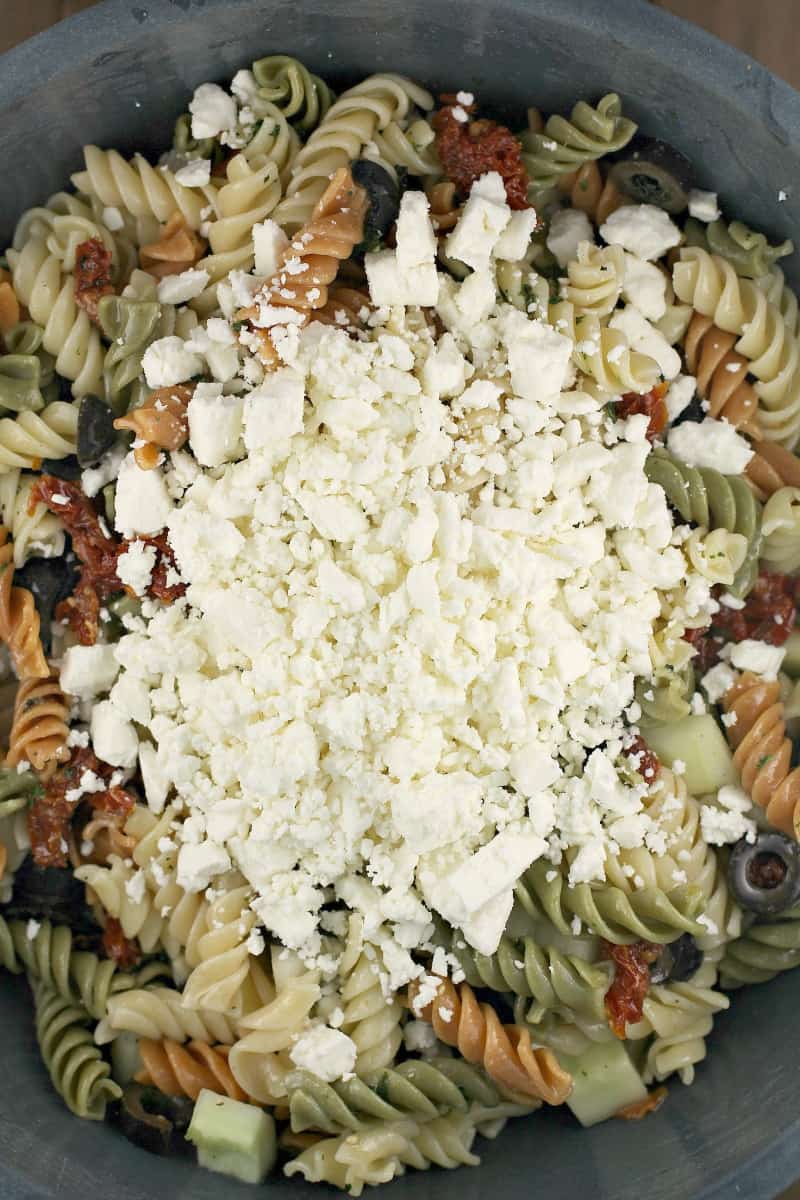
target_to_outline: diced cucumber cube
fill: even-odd
[[[621,1041],[595,1044],[577,1058],[559,1054],[561,1065],[573,1075],[573,1090],[566,1103],[584,1127],[604,1121],[626,1106],[645,1099],[649,1093]]]
[[[731,750],[712,713],[693,714],[673,722],[640,722],[641,735],[666,766],[671,767],[678,760],[685,764],[684,780],[690,793],[696,796],[716,792],[720,787],[739,783]]]
[[[207,1169],[232,1176],[248,1183],[260,1183],[275,1164],[277,1153],[276,1131],[273,1118],[262,1109],[203,1089],[198,1096],[186,1138],[196,1146],[199,1164]]]
[[[785,655],[781,669],[794,678],[800,676],[800,630],[794,630],[790,635],[785,645]]]

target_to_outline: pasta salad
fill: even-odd
[[[478,1164],[477,1141],[544,1107],[567,1105],[581,1124],[645,1117],[667,1101],[667,1081],[691,1084],[729,994],[800,964],[800,773],[793,737],[800,717],[800,633],[796,629],[800,551],[800,361],[797,300],[777,263],[794,249],[725,216],[680,151],[638,130],[614,93],[546,118],[532,108],[522,133],[496,122],[469,91],[437,96],[400,75],[377,74],[338,95],[294,57],[273,54],[238,72],[229,87],[199,85],[160,163],[89,145],[70,189],[23,213],[0,267],[0,637],[5,648],[7,750],[0,771],[0,969],[28,977],[40,1050],[55,1089],[76,1116],[109,1121],[150,1153],[196,1155],[200,1165],[257,1184],[273,1169],[359,1194],[408,1170]]]

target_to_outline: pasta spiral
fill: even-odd
[[[551,879],[546,878],[553,870],[547,861],[538,861],[524,874],[515,886],[515,895],[522,908],[533,918],[547,918],[566,936],[572,932],[572,918],[577,915],[592,932],[615,944],[627,944],[640,939],[661,943],[671,942],[685,932],[701,937],[705,929],[695,919],[702,908],[703,896],[697,888],[680,884],[667,891],[654,887],[629,892],[608,884],[591,885],[587,883],[569,887],[561,870]]]
[[[800,768],[791,769],[792,744],[786,733],[783,704],[778,681],[769,682],[745,671],[730,689],[721,702],[725,711],[736,715],[735,723],[725,727],[726,736],[734,749],[734,762],[741,775],[742,785],[756,804],[763,808],[769,824],[790,836],[800,839]]]
[[[234,269],[252,270],[254,258],[252,226],[266,218],[273,210],[280,199],[281,191],[278,166],[272,161],[249,160],[243,152],[231,158],[226,170],[226,180],[218,192],[216,202],[216,218],[210,223],[208,234],[211,255],[200,259],[196,266],[207,271],[214,284]]]
[[[19,569],[32,554],[38,553],[48,557],[59,557],[64,551],[64,526],[57,514],[51,513],[41,501],[37,501],[31,510],[30,503],[31,492],[35,482],[33,476],[21,476],[19,469],[13,469],[0,474],[0,519],[11,535],[13,543],[14,567]]]
[[[135,441],[134,456],[138,466],[144,470],[154,469],[159,463],[162,449],[173,451],[183,446],[188,439],[188,427],[187,412],[193,389],[185,385],[176,385],[171,387],[160,388],[151,393],[141,405],[114,421],[115,429],[132,431]]]
[[[549,323],[559,332],[571,338],[574,344],[573,360],[578,369],[595,382],[601,391],[613,395],[628,392],[644,393],[651,389],[660,377],[660,370],[657,363],[647,355],[631,349],[626,338],[621,332],[600,325],[599,317],[592,310],[577,315],[572,303],[563,301],[549,306]]]
[[[720,967],[720,982],[725,989],[732,989],[745,985],[767,982],[780,973],[800,965],[800,906],[795,906],[774,920],[756,921],[736,940],[727,945]]]
[[[695,1065],[706,1057],[705,1039],[711,1033],[715,1015],[731,1006],[728,998],[715,989],[716,967],[706,962],[689,981],[652,986],[644,1000],[642,1021],[627,1028],[627,1037],[634,1040],[654,1035],[646,1054],[644,1077],[646,1082],[662,1081],[676,1072],[686,1086],[693,1082]]]
[[[394,74],[379,74],[371,77],[343,93],[331,107],[294,160],[285,196],[273,214],[280,225],[291,232],[304,224],[311,216],[315,206],[327,188],[330,177],[338,170],[361,156],[363,148],[392,122],[402,123],[413,104],[428,112],[433,106],[433,99],[429,93],[411,81]]]
[[[604,999],[610,980],[608,966],[589,962],[579,957],[565,954],[553,946],[542,946],[532,936],[516,941],[506,937],[502,938],[495,955],[485,956],[468,947],[452,949],[459,961],[468,983],[473,987],[488,987],[500,992],[509,992],[532,1000],[524,1018],[531,1024],[538,1022],[547,1011],[556,1010],[563,1015],[577,1014],[586,1020],[605,1021]]]
[[[33,797],[39,793],[41,787],[33,771],[18,772],[16,768],[10,768],[4,765],[0,770],[0,820],[16,814],[26,808]]]
[[[89,1015],[99,1020],[105,1013],[110,995],[134,986],[134,977],[119,971],[112,960],[102,959],[88,951],[79,951],[74,948],[72,932],[68,927],[53,925],[47,920],[42,921],[33,937],[29,937],[27,922],[18,920],[6,922],[0,915],[0,965],[15,973],[23,969],[32,977],[58,993],[66,1002],[84,1007]]]
[[[205,1089],[241,1101],[246,1101],[247,1097],[233,1077],[227,1062],[228,1050],[226,1046],[212,1046],[207,1043],[194,1040],[185,1045],[166,1039],[159,1041],[143,1038],[138,1045],[143,1067],[135,1076],[137,1082],[155,1087],[165,1095],[186,1096],[195,1101],[201,1090]]]
[[[0,419],[0,471],[9,468],[34,468],[39,466],[43,458],[60,459],[75,453],[77,446],[77,406],[54,400],[39,413],[29,412],[20,413],[15,419],[4,417]]]
[[[115,412],[124,411],[128,389],[140,375],[143,354],[152,340],[157,336],[161,309],[155,300],[136,300],[121,296],[103,297],[98,306],[98,314],[103,333],[110,343],[104,361],[105,395]]]
[[[52,673],[46,678],[25,678],[20,682],[15,700],[9,748],[5,762],[10,766],[16,766],[24,761],[29,762],[34,771],[40,774],[46,774],[68,758],[67,738],[69,730],[69,708],[56,674]]]
[[[597,247],[588,242],[579,244],[576,256],[567,266],[567,283],[562,288],[562,295],[574,308],[577,320],[584,314],[590,313],[598,317],[608,316],[615,308],[620,297],[625,271],[624,252],[620,246]]]
[[[610,178],[604,178],[596,161],[589,161],[576,170],[563,175],[558,180],[559,191],[567,197],[571,208],[584,212],[598,226],[606,221],[612,212],[629,203],[629,199],[622,194]]]
[[[438,1038],[446,1044],[456,1047],[467,1062],[480,1063],[493,1081],[516,1095],[540,1100],[555,1105],[565,1101],[572,1089],[572,1078],[561,1068],[551,1051],[532,1049],[529,1032],[517,1025],[504,1025],[491,1005],[478,1002],[470,986],[465,983],[457,986],[448,979],[441,979],[435,997],[418,1015],[432,1024]],[[415,990],[413,984],[409,994],[413,1000]]]
[[[697,377],[697,393],[708,402],[708,414],[712,417],[725,420],[756,438],[760,436],[760,429],[757,393],[746,378],[749,368],[747,360],[732,349],[736,341],[735,334],[725,332],[714,325],[711,318],[696,312],[692,316],[684,339],[684,354],[688,370]]]
[[[237,1036],[234,1023],[226,1015],[183,1008],[181,992],[166,986],[148,987],[137,987],[109,997],[106,1016],[98,1030],[97,1039],[99,1043],[112,1040],[119,1032],[131,1032],[153,1040],[169,1039],[176,1042],[197,1041],[213,1044],[232,1044]]]
[[[128,162],[114,149],[104,151],[92,144],[84,147],[85,170],[72,175],[72,181],[78,191],[90,196],[96,196],[104,206],[122,207],[135,217],[154,217],[162,224],[166,223],[177,209],[190,228],[196,231],[202,222],[202,211],[214,198],[213,188],[209,185],[202,188],[188,188],[178,183],[173,173],[166,167],[153,168],[140,153]]]
[[[43,1060],[49,1072],[54,1088],[75,1115],[94,1120],[104,1120],[107,1104],[121,1097],[121,1089],[110,1077],[110,1067],[93,1041],[90,1026],[91,1020],[86,1010],[72,1004],[43,982],[31,980],[36,1010],[36,1032]]]
[[[550,115],[542,131],[530,129],[522,133],[523,161],[531,181],[531,189],[534,194],[550,187],[557,182],[560,176],[574,172],[585,164],[624,147],[636,131],[636,123],[622,116],[620,97],[612,92],[602,98],[595,108],[583,100],[576,102],[569,119],[559,115]]]
[[[722,256],[732,264],[738,275],[753,278],[767,275],[778,259],[794,253],[794,244],[790,239],[774,246],[770,245],[765,235],[750,228],[742,222],[735,220],[728,223],[721,217],[706,225],[692,218],[687,220],[684,232],[686,245],[702,247],[711,253]]]
[[[75,398],[90,393],[101,394],[103,385],[102,377],[103,351],[99,333],[84,310],[78,306],[75,296],[75,282],[72,275],[62,273],[62,264],[58,257],[50,253],[43,238],[31,237],[19,251],[9,249],[8,254],[16,294],[29,311],[32,320],[43,328],[43,345],[45,350],[54,356],[57,373],[73,383],[72,390]]]
[[[748,542],[745,559],[731,586],[733,594],[742,597],[748,594],[756,579],[761,542],[762,515],[760,506],[744,480],[738,476],[726,476],[714,469],[691,467],[658,449],[648,457],[645,468],[648,479],[662,487],[669,503],[685,521],[709,530],[722,529],[742,535]]]
[[[748,363],[749,372],[757,379],[754,390],[760,401],[758,419],[765,436],[784,445],[793,445],[800,431],[800,345],[778,307],[769,301],[764,292],[749,280],[738,278],[732,265],[725,259],[696,247],[687,247],[680,251],[680,259],[673,268],[673,284],[677,297],[711,319],[720,330],[737,335],[734,348]]]
[[[304,65],[295,58],[285,55],[270,55],[255,61],[252,66],[252,72],[261,99],[270,103],[285,117],[307,134],[313,130],[325,116],[333,101],[333,93],[326,83],[319,77],[310,73]]]
[[[242,1010],[241,990],[248,973],[250,956],[246,940],[256,921],[255,914],[247,907],[251,893],[249,887],[245,886],[227,892],[209,903],[206,912],[207,929],[197,940],[194,966],[184,987],[183,1002],[185,1007],[238,1015]]]
[[[762,498],[771,495],[784,486],[795,488],[800,487],[800,460],[790,451],[774,442],[760,441],[754,448],[754,454],[745,469],[745,474],[756,492]]]
[[[764,539],[761,555],[763,561],[770,570],[783,573],[795,573],[800,567],[800,488],[782,488],[775,492],[766,503],[764,510]]]
[[[18,678],[23,681],[43,680],[50,675],[40,638],[40,620],[31,592],[27,589],[13,585],[13,546],[8,540],[8,530],[0,525],[0,639],[8,648],[12,663]],[[25,713],[20,710],[20,720]]]
[[[136,938],[145,954],[154,951],[161,940],[163,921],[159,911],[154,908],[151,897],[146,891],[144,878],[137,878],[137,870],[117,855],[111,854],[105,867],[88,862],[74,870],[75,878],[87,885],[91,896],[99,905],[103,913],[119,921],[124,936],[129,939]]]
[[[310,1072],[295,1072],[287,1079],[291,1128],[295,1133],[310,1129],[331,1133],[360,1130],[373,1121],[393,1121],[408,1116],[423,1120],[433,1119],[445,1111],[467,1112],[472,1105],[491,1106],[501,1102],[502,1094],[481,1068],[457,1058],[436,1057],[428,1060],[409,1059],[379,1073],[371,1084],[357,1077],[328,1084]]]

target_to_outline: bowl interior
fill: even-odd
[[[696,164],[698,185],[719,191],[725,209],[779,238],[790,236],[800,211],[791,183],[800,177],[800,96],[740,54],[637,0],[615,0],[613,7],[586,0],[407,0],[400,9],[390,0],[303,0],[176,0],[148,7],[109,1],[0,58],[0,246],[11,236],[16,215],[63,187],[80,162],[82,142],[156,153],[170,143],[172,125],[197,82],[226,79],[255,57],[272,52],[294,53],[336,85],[382,70],[408,73],[435,91],[473,90],[485,106],[522,122],[526,105],[565,111],[580,96],[595,99],[610,89],[621,93],[625,109],[648,132],[675,143]],[[708,1200],[738,1195],[767,1200],[800,1173],[800,1089],[791,1048],[800,980],[789,978],[734,996],[732,1011],[721,1016],[694,1088],[673,1084],[663,1110],[640,1124],[617,1121],[583,1132],[564,1114],[547,1113],[510,1127],[497,1142],[485,1144],[483,1170],[408,1176],[391,1185],[393,1197],[482,1197],[497,1182],[509,1198],[528,1196],[533,1188],[554,1200],[584,1195],[604,1200]],[[105,1127],[74,1120],[51,1093],[35,1049],[30,1008],[23,985],[4,977],[0,997],[0,1066],[7,1085],[0,1091],[0,1192],[8,1200],[112,1193],[121,1200],[163,1196],[196,1200],[251,1195],[244,1187],[179,1162],[151,1158]],[[268,1185],[273,1196],[308,1196],[310,1186],[277,1178]],[[786,272],[798,284],[800,271],[791,259]]]

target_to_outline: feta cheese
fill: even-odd
[[[664,397],[667,410],[668,420],[671,424],[686,409],[695,397],[697,381],[695,377],[682,374],[678,374],[672,381]]]
[[[117,558],[117,574],[121,581],[132,589],[137,596],[145,595],[150,582],[152,571],[156,562],[156,550],[154,546],[149,546],[137,539],[129,544],[125,552]]]
[[[183,340],[176,336],[168,336],[151,343],[143,355],[142,366],[148,386],[154,389],[186,382],[194,376],[202,373],[202,360],[198,355],[187,348]]]
[[[572,354],[572,344],[570,339],[557,332],[544,322],[537,320],[530,320],[515,310],[507,314],[504,332],[512,381],[516,393],[525,400],[541,405],[553,401],[563,388]]]
[[[92,646],[76,645],[65,650],[61,663],[59,678],[60,686],[65,693],[77,696],[86,701],[110,690],[119,672],[119,667],[113,646],[99,643]]]
[[[624,254],[625,271],[622,286],[622,297],[649,321],[659,321],[666,311],[666,276],[660,268],[629,253]]]
[[[725,662],[720,662],[706,672],[701,681],[701,686],[706,694],[708,701],[713,704],[717,704],[725,695],[736,681],[736,676],[732,669]]]
[[[115,528],[125,536],[133,534],[154,534],[160,532],[166,525],[173,508],[173,503],[166,486],[163,473],[160,469],[142,470],[136,462],[132,451],[123,461],[118,474],[115,501]]]
[[[375,306],[389,306],[405,303],[406,290],[404,278],[397,261],[396,252],[391,249],[366,253],[364,263],[370,297]]]
[[[559,266],[563,268],[576,258],[579,245],[584,242],[594,243],[594,229],[587,215],[582,211],[575,209],[564,209],[556,212],[552,217],[546,240],[547,247],[557,260]]]
[[[340,1031],[325,1025],[318,1025],[300,1036],[291,1049],[289,1055],[293,1063],[298,1067],[311,1073],[328,1083],[350,1076],[354,1069],[357,1051],[356,1046],[352,1039]]]
[[[205,890],[214,879],[231,868],[230,857],[224,848],[207,839],[197,844],[183,844],[178,852],[177,869],[177,884],[191,895]]]
[[[623,309],[614,313],[609,322],[609,327],[623,333],[633,349],[654,359],[658,365],[662,375],[669,380],[675,379],[681,371],[681,357],[669,344],[662,334],[631,304],[627,304]]]
[[[222,384],[198,384],[188,405],[189,443],[198,462],[205,467],[218,467],[238,456],[242,441],[244,401],[240,396],[222,395]]]
[[[184,304],[200,295],[209,283],[210,279],[209,273],[203,269],[188,269],[180,273],[166,276],[159,281],[158,288],[158,298],[160,303],[177,305]]]
[[[707,417],[701,423],[685,422],[669,431],[667,442],[668,449],[677,458],[692,467],[709,467],[730,475],[741,475],[753,455],[753,451],[745,438],[736,431],[735,427],[726,421]]]
[[[97,757],[104,763],[128,769],[136,764],[138,752],[138,739],[133,724],[122,715],[111,701],[107,700],[95,704],[92,709],[90,724],[91,741]]]
[[[536,227],[537,221],[536,211],[532,208],[512,211],[505,228],[495,243],[493,249],[493,255],[496,259],[515,262],[523,258],[529,246],[531,237]]]
[[[621,245],[624,249],[639,258],[650,261],[660,258],[670,249],[681,242],[681,231],[663,210],[652,205],[641,204],[624,206],[612,212],[600,228],[600,235],[609,244]]]
[[[302,430],[305,395],[302,377],[289,368],[283,368],[267,376],[263,383],[246,397],[243,410],[244,442],[248,451],[264,448],[291,437]]]
[[[254,224],[252,229],[255,257],[255,271],[256,275],[268,278],[275,274],[283,262],[284,254],[289,244],[289,238],[274,220],[269,218],[261,222]]]
[[[216,137],[226,131],[235,129],[237,121],[237,108],[235,100],[216,84],[204,83],[195,89],[189,108],[192,118],[191,128],[193,137],[198,140]]]
[[[124,219],[120,209],[114,206],[107,206],[102,211],[102,220],[106,227],[111,232],[117,232],[124,227]]]
[[[717,193],[693,188],[689,193],[688,207],[690,216],[705,223],[710,223],[717,220],[721,216]]]
[[[511,211],[506,201],[505,187],[501,177],[497,172],[489,172],[474,183],[457,224],[446,240],[446,254],[476,270],[488,270],[495,245],[510,221]]]
[[[184,187],[204,187],[210,183],[211,169],[211,161],[206,158],[193,158],[175,172],[175,180]]]
[[[751,639],[745,639],[739,642],[727,645],[723,652],[733,667],[756,674],[767,680],[775,680],[786,652],[785,646],[774,646],[762,641]]]

